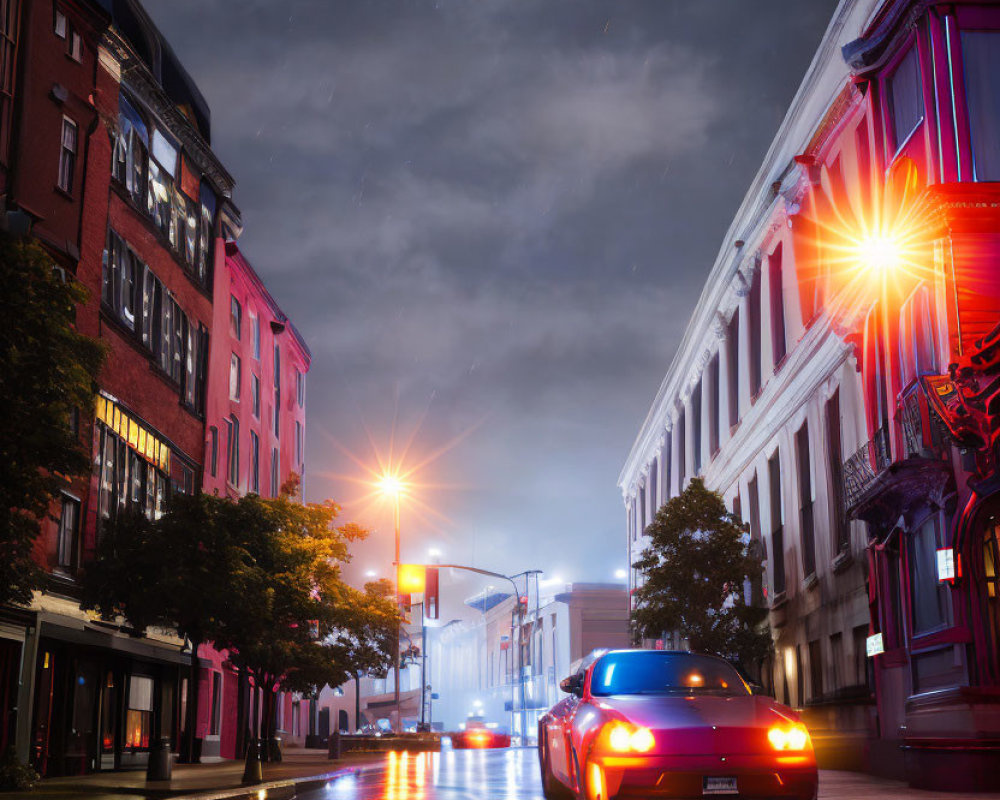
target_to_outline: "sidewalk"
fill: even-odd
[[[244,788],[241,782],[244,769],[243,761],[227,761],[209,764],[187,765],[174,764],[170,781],[146,782],[145,770],[98,773],[80,776],[52,778],[39,781],[32,792],[0,794],[1,800],[54,800],[58,797],[93,800],[138,800],[181,797],[195,795],[201,800],[226,797],[263,788],[268,788],[268,798],[280,798],[284,793],[280,789],[291,789],[293,783],[305,780],[325,781],[333,776],[378,763],[384,759],[384,754],[359,754],[336,760],[329,760],[325,749],[295,749],[284,752],[281,764],[263,763],[264,784]],[[287,797],[295,792],[287,790]]]

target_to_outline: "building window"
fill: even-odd
[[[249,491],[258,494],[260,490],[259,485],[259,438],[256,432],[250,430],[250,452],[249,475]]]
[[[278,448],[273,448],[271,462],[271,497],[278,497],[280,490],[280,475],[279,452]]]
[[[780,461],[780,454],[777,449],[774,454],[768,461],[770,500],[771,538],[771,552],[773,584],[773,590],[775,595],[785,592],[785,571],[783,537],[783,511]]]
[[[276,343],[274,346],[274,372],[273,376],[274,384],[273,428],[273,434],[277,439],[280,435],[280,429],[279,425],[280,419],[281,389],[281,383],[280,348]]]
[[[771,319],[772,349],[774,369],[777,370],[786,354],[785,318],[782,261],[782,245],[778,244],[768,260],[769,264],[770,313]]]
[[[67,31],[68,29],[67,18],[64,13],[58,10],[55,10],[54,15],[54,32],[56,36],[63,39],[67,39]]]
[[[210,473],[212,477],[216,477],[217,473],[218,443],[218,428],[215,426],[210,426],[209,453],[209,457]]]
[[[949,590],[947,584],[938,581],[936,550],[944,546],[940,534],[939,516],[935,513],[914,531],[910,538],[910,550],[908,559],[912,608],[913,630],[914,635],[928,632],[949,624],[950,616]]]
[[[146,210],[156,226],[168,239],[173,247],[177,250],[179,240],[173,200],[175,192],[174,181],[177,172],[178,148],[166,138],[159,129],[153,129],[152,144],[148,167],[147,206]]]
[[[79,523],[80,501],[66,495],[62,495],[61,512],[59,523],[57,547],[57,566],[71,570],[75,569],[77,565],[78,535]]]
[[[841,417],[838,388],[826,402],[825,411],[827,442],[827,450],[829,457],[829,468],[831,480],[831,500],[833,543],[837,553],[846,553],[850,548],[850,526],[845,511],[842,444]]]
[[[1000,97],[997,92],[996,78],[1000,73],[1000,33],[993,31],[963,31],[961,35],[966,96],[972,144],[973,168],[973,178],[977,181],[1000,181]]]
[[[686,477],[686,427],[684,410],[682,409],[678,416],[676,428],[677,432],[678,468],[678,483],[679,491],[683,491]]]
[[[218,736],[221,730],[222,690],[222,673],[212,671],[212,699],[209,735]]]
[[[647,522],[646,499],[646,494],[645,485],[640,486],[638,494],[639,498],[639,536],[644,535]]]
[[[691,422],[693,435],[692,439],[694,470],[695,476],[702,471],[702,393],[703,379],[700,377],[691,395],[690,405],[692,416]]]
[[[109,520],[128,507],[134,508],[149,518],[160,518],[171,486],[165,472],[169,468],[170,454],[166,447],[156,436],[122,413],[109,403],[109,417],[100,417],[101,421],[110,420],[115,427],[98,423],[100,463],[99,482],[99,513],[102,520]]]
[[[762,379],[761,317],[761,281],[760,268],[753,272],[748,300],[748,321],[750,351],[749,356],[749,371],[750,393],[751,398],[755,398],[760,391]]]
[[[881,318],[881,306],[877,303],[869,313],[865,323],[864,343],[863,375],[867,397],[873,402],[866,403],[870,429],[873,433],[887,426],[890,412],[889,405],[888,384]]]
[[[720,373],[719,354],[715,353],[710,361],[707,369],[708,381],[708,444],[710,457],[714,457],[719,449],[721,440],[720,421]]]
[[[795,438],[798,463],[799,492],[800,496],[800,532],[802,543],[803,570],[806,577],[816,572],[815,554],[814,527],[811,475],[811,463],[808,422],[806,421],[796,433]]]
[[[830,636],[831,657],[830,664],[830,690],[834,691],[841,688],[845,685],[842,679],[844,658],[843,652],[843,636],[841,632],[837,632]]]
[[[903,386],[907,386],[921,376],[937,373],[933,302],[930,291],[926,285],[921,285],[906,301],[901,308],[898,352]]]
[[[227,480],[233,487],[238,487],[239,483],[239,419],[234,415],[227,419],[228,434],[227,453]]]
[[[822,697],[823,693],[823,660],[821,650],[821,644],[820,640],[812,640],[808,645],[810,676],[810,683],[811,699],[816,700]]]
[[[251,312],[249,316],[250,320],[252,344],[252,355],[255,360],[260,360],[261,347],[260,328],[259,319],[257,315]]]
[[[894,145],[898,151],[923,120],[924,111],[918,51],[914,44],[900,62],[888,83],[888,94],[892,117],[892,126],[894,137]]]
[[[124,96],[119,96],[119,122],[118,131],[115,141],[112,165],[112,174],[114,179],[125,186],[133,202],[140,206],[144,201],[146,186],[146,167],[149,144],[148,131],[142,117]]]
[[[137,275],[145,272],[145,267],[120,237],[113,230],[109,229],[107,246],[102,263],[102,301],[107,308],[113,312],[114,316],[131,330],[136,330],[136,307]]]
[[[76,123],[67,117],[63,117],[61,143],[58,172],[58,187],[66,193],[72,193],[78,145],[78,128]]]
[[[229,396],[232,401],[240,401],[241,367],[241,362],[239,356],[232,352],[231,357],[231,361],[229,387]]]
[[[725,345],[727,350],[728,362],[727,366],[728,390],[728,414],[730,427],[735,426],[740,420],[739,411],[739,309],[737,308],[727,326],[726,341]]]
[[[659,478],[658,469],[658,460],[654,458],[650,466],[649,481],[650,505],[650,517],[651,521],[655,516],[656,512],[660,505],[659,498],[659,487],[658,482]]]
[[[260,418],[260,380],[256,374],[251,373],[251,410],[254,417],[258,419]]]
[[[301,467],[304,461],[303,444],[303,428],[300,421],[296,420],[295,424],[296,454],[296,463]]]
[[[300,408],[304,407],[305,391],[305,374],[296,369],[296,385],[297,403]]]
[[[748,493],[750,536],[751,548],[757,551],[764,563],[769,559],[766,549],[766,539],[761,528],[758,480],[756,472],[748,484]],[[760,575],[750,576],[752,597],[752,604],[759,607],[764,604],[767,599],[765,566]]]
[[[67,54],[74,60],[78,62],[82,61],[82,38],[79,33],[71,28],[69,33]]]
[[[665,439],[662,458],[663,468],[663,502],[665,503],[669,500],[671,495],[672,459],[672,442],[673,430],[668,430],[665,435]]]
[[[231,296],[231,316],[230,320],[231,326],[231,334],[235,339],[240,340],[241,338],[242,311],[241,305],[235,296]]]
[[[142,676],[132,675],[129,679],[129,688],[126,715],[124,749],[135,751],[140,750],[148,750],[150,746],[150,734],[153,705],[153,695],[154,683],[152,678]]]

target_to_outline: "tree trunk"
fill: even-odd
[[[200,641],[191,640],[192,651],[191,656],[190,673],[187,690],[187,703],[184,738],[182,745],[182,758],[184,763],[196,763],[200,760],[196,751],[196,731],[198,715],[198,705],[200,676],[198,651],[200,646]]]

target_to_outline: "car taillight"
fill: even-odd
[[[801,751],[811,748],[811,741],[806,727],[800,723],[790,725],[771,727],[768,731],[768,740],[773,749],[780,751]]]
[[[613,722],[607,730],[607,741],[611,750],[620,753],[647,753],[655,747],[655,740],[650,730],[644,727],[636,727],[623,722]]]

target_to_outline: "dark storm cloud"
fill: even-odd
[[[240,245],[313,347],[309,392],[309,494],[344,497],[350,488],[324,475],[352,469],[325,436],[365,454],[362,420],[382,437],[397,405],[403,429],[427,409],[419,440],[424,449],[475,428],[428,471],[435,481],[462,484],[463,490],[430,492],[430,502],[448,518],[425,532],[424,540],[446,545],[448,558],[506,571],[538,566],[574,579],[606,580],[621,566],[623,518],[615,477],[674,351],[722,235],[778,124],[836,4],[831,0],[634,0],[502,0],[380,1],[146,0],[147,6],[213,106],[213,146],[238,180],[236,198],[247,226]]]

